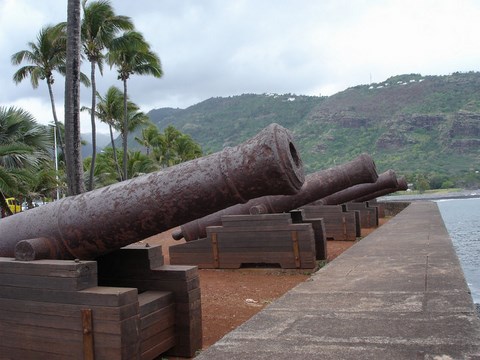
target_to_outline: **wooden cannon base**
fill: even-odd
[[[360,215],[359,211],[346,211],[343,205],[308,205],[301,208],[302,215],[304,219],[315,218],[322,218],[324,223],[325,235],[327,240],[348,241],[354,241],[361,236],[360,219]]]
[[[360,224],[361,228],[374,228],[378,227],[379,223],[378,208],[374,206],[369,207],[368,203],[364,202],[354,203],[356,202],[351,202],[344,204],[346,211],[359,211],[360,217]]]
[[[23,262],[10,258],[0,258],[0,354],[3,359],[154,359],[164,353],[175,356],[191,357],[202,347],[201,304],[197,267],[187,266],[164,266],[160,246],[148,247],[136,245],[131,245],[94,261],[42,260]]]
[[[326,259],[326,242],[321,219],[309,219],[307,223],[292,223],[292,216],[286,212],[285,214],[233,215],[222,216],[222,226],[215,226],[207,227],[207,238],[196,240],[169,247],[170,263],[177,265],[189,264],[196,265],[200,268],[212,268],[233,269],[245,266],[279,266],[285,269],[315,269],[317,258]]]

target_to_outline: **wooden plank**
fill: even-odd
[[[13,258],[0,257],[0,273],[5,274],[17,274],[22,275],[35,274],[36,276],[59,277],[79,277],[97,273],[97,263],[94,261],[79,261],[77,262],[73,260],[46,260],[24,261],[18,261]]]
[[[175,329],[172,327],[164,330],[164,331],[149,339],[147,339],[141,343],[141,360],[152,360],[156,358],[160,355],[172,348],[176,343]]]
[[[0,297],[9,299],[30,300],[36,300],[40,302],[60,303],[69,304],[82,304],[86,306],[122,306],[133,303],[137,303],[137,288],[109,287],[94,287],[74,292],[70,291],[65,291],[45,289],[28,288],[24,288],[0,285]]]
[[[57,360],[64,360],[67,358],[67,354],[60,354],[49,352],[43,352],[31,351],[27,349],[13,347],[1,344],[0,347],[0,352],[4,360],[14,360],[18,359],[27,360],[36,360],[40,359]],[[74,358],[75,352],[70,352],[70,358]]]
[[[12,356],[12,358],[17,359],[31,358],[36,359],[48,359],[60,357],[61,359],[83,358],[82,332],[61,331],[55,332],[47,328],[22,326],[17,326],[14,324],[7,324],[11,329],[4,329],[5,324],[0,324],[0,335],[2,339],[0,346],[0,354],[7,353],[11,355],[21,352],[25,355],[24,357]],[[120,359],[121,352],[129,352],[130,356],[123,358],[128,359],[134,358],[131,350],[139,346],[132,341],[126,342],[132,338],[127,339],[111,334],[97,334],[95,331],[95,354],[97,359]],[[138,355],[138,350],[133,353]]]
[[[327,239],[324,222],[323,218],[308,218],[303,221],[312,225],[313,234],[314,234],[315,251],[317,260],[327,260]]]
[[[219,251],[218,246],[217,233],[213,232],[214,233],[211,233],[209,237],[211,240],[212,255],[214,267],[217,268],[218,268],[219,264]]]
[[[270,226],[287,225],[292,223],[291,216],[287,213],[282,213],[280,214],[267,214],[245,215],[225,215],[221,217],[222,227],[237,227],[237,226],[246,228],[251,227],[262,226],[263,223],[266,226]]]
[[[83,356],[84,360],[95,360],[94,345],[93,330],[93,326],[92,309],[83,309],[81,312],[82,325],[83,331]]]
[[[171,304],[163,308],[159,309],[140,318],[140,325],[142,338],[145,330],[158,323],[162,324],[163,329],[167,327],[166,325],[174,325],[175,308],[175,304],[171,302]],[[171,317],[171,323],[170,319]]]
[[[357,224],[355,218],[356,214],[354,211],[350,212],[346,212],[324,213],[323,215],[321,211],[317,211],[314,209],[309,212],[306,212],[306,217],[307,221],[310,217],[317,216],[322,217],[324,223],[326,236],[328,239],[341,240],[348,240],[355,241],[357,237]]]
[[[297,231],[292,231],[291,233],[293,250],[293,254],[296,268],[300,268],[301,266],[301,261],[300,257],[298,239],[298,235]]]
[[[76,277],[40,276],[33,274],[32,275],[18,274],[0,273],[0,284],[7,286],[48,289],[55,290],[74,291],[86,289],[92,287],[97,286],[97,274],[88,273],[86,276]]]
[[[213,264],[213,258],[211,253],[207,254],[191,253],[178,252],[170,253],[170,263],[173,265],[195,265],[201,268],[205,268],[204,266],[208,263],[208,268],[212,268]]]
[[[11,313],[18,314],[25,313],[25,316],[32,316],[32,314],[38,314],[62,317],[68,321],[69,318],[77,319],[78,313],[85,306],[82,304],[64,304],[58,303],[40,302],[28,300],[8,299],[0,298],[0,311],[7,311]],[[98,306],[92,307],[93,315],[97,321],[101,320],[116,321],[135,316],[139,311],[138,303],[132,303],[123,306],[115,307]]]
[[[164,308],[168,306],[174,302],[174,297],[172,292],[162,291],[147,291],[138,295],[138,299],[140,312],[141,317],[145,316],[160,309]]]
[[[212,231],[218,234],[223,233],[232,233],[252,232],[252,231],[265,233],[273,231],[290,231],[293,229],[300,231],[307,231],[309,224],[292,224],[288,225],[283,223],[282,225],[274,226],[243,227],[239,225],[238,227],[233,226],[229,227],[206,227],[207,234],[207,238]]]
[[[165,280],[153,278],[151,279],[128,278],[122,279],[117,278],[103,279],[106,283],[120,287],[124,286],[129,287],[135,287],[140,291],[153,290],[166,291],[170,291],[175,293],[175,300],[177,301],[179,294],[186,292],[199,287],[199,277],[187,281],[171,280]]]

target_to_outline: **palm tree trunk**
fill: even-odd
[[[91,77],[92,95],[91,116],[92,138],[92,158],[89,178],[88,187],[89,192],[94,188],[94,177],[96,157],[96,128],[95,119],[96,97],[96,93],[95,70],[95,60],[91,60]]]
[[[65,149],[61,134],[61,131],[59,125],[58,119],[57,117],[55,104],[53,91],[51,83],[47,78],[47,84],[49,92],[51,102],[52,112],[56,129],[58,141],[63,154],[65,154]]]
[[[109,124],[110,136],[113,153],[113,156],[117,171],[120,181],[124,180],[123,179],[122,172],[119,165],[117,156],[116,147],[114,141],[113,134],[112,125]]]
[[[128,153],[127,155],[128,147],[128,138],[127,140],[128,132],[128,124],[127,101],[127,79],[123,79],[124,91],[124,115],[123,132],[122,136],[123,154],[123,180],[127,180],[128,178],[127,164],[128,160]]]
[[[66,69],[65,92],[65,124],[67,171],[68,195],[76,195],[85,192],[83,177],[83,165],[81,155],[80,113],[80,13],[80,0],[68,0],[67,11],[67,50]]]
[[[6,198],[2,191],[0,191],[0,207],[3,211],[4,210],[5,215],[10,216],[8,215],[13,215],[13,214],[10,209],[6,200]]]

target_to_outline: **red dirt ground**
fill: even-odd
[[[201,292],[203,336],[203,349],[207,348],[228,333],[246,321],[274,300],[281,296],[293,287],[309,278],[310,273],[305,271],[276,269],[256,269],[222,270],[199,269]],[[176,241],[171,238],[171,230],[142,241],[151,244],[161,244],[165,258],[165,262],[169,264],[168,251],[169,246],[179,244],[184,241]],[[351,241],[327,241],[327,247],[328,263],[344,251],[356,243]],[[362,229],[362,237],[367,235],[375,229]],[[385,218],[380,220],[380,225],[386,222]],[[182,359],[175,357],[170,357],[171,360]]]

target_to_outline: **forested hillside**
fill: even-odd
[[[357,86],[328,97],[320,97],[289,94],[248,94],[223,98],[212,98],[185,109],[157,109],[149,112],[150,119],[162,129],[171,124],[201,144],[205,153],[219,151],[222,147],[235,145],[256,133],[271,122],[277,122],[293,132],[307,172],[318,171],[350,160],[360,153],[366,152],[373,155],[380,173],[390,168],[409,177],[411,181],[421,178],[430,181],[432,188],[454,184],[463,187],[479,187],[480,181],[480,72],[471,72],[440,76],[422,76],[418,73],[392,77],[381,83]]]

